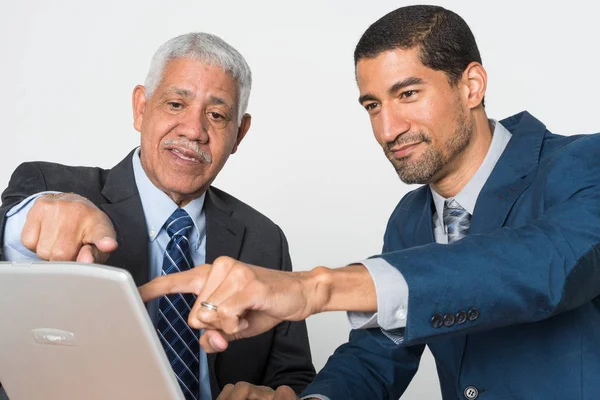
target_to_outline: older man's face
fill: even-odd
[[[226,162],[230,154],[234,153],[250,126],[250,116],[246,115],[239,126],[237,122],[239,100],[236,83],[232,76],[220,68],[206,64],[201,61],[183,58],[170,61],[164,68],[162,80],[149,99],[146,98],[144,87],[137,86],[133,93],[134,116],[134,126],[141,134],[141,163],[146,173],[152,182],[181,206],[205,192]]]

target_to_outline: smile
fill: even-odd
[[[402,158],[408,156],[418,145],[422,143],[423,142],[418,142],[416,143],[410,144],[395,148],[390,149],[390,153],[392,153],[393,154],[395,158]]]
[[[191,157],[184,154],[178,150],[176,149],[170,149],[171,152],[176,156],[184,160],[194,162],[200,162],[197,157]]]

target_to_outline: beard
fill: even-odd
[[[431,146],[432,139],[429,135],[423,132],[418,132],[414,134],[405,134],[400,136],[393,142],[387,143],[384,149],[386,155],[394,167],[400,179],[407,184],[425,184],[430,183],[432,178],[440,171],[457,155],[463,152],[470,142],[472,135],[472,124],[468,122],[465,113],[460,109],[455,117],[456,128],[450,137],[449,136],[444,144],[444,151]],[[427,148],[418,159],[412,160],[410,155],[400,158],[395,158],[390,148],[416,142],[421,142],[428,144]]]

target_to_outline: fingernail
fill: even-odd
[[[214,349],[218,351],[222,351],[222,349],[218,344],[216,340],[212,337],[209,337],[208,342],[209,340],[209,343]]]

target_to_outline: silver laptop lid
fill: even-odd
[[[97,265],[47,262],[21,263],[0,262],[0,314],[3,320],[0,330],[0,380],[11,400],[46,399],[50,400],[81,399],[91,400],[122,399],[180,399],[184,398],[143,303],[129,273],[121,269]]]

